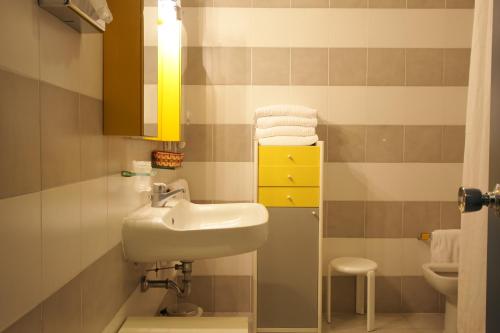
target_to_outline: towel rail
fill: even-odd
[[[428,241],[432,239],[432,233],[430,232],[422,232],[418,235],[417,239],[420,240],[424,241]]]

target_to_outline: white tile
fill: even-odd
[[[189,85],[185,85],[183,88],[183,114],[186,124],[210,124],[214,123],[215,113],[215,95],[218,94],[219,86]]]
[[[343,9],[330,9],[331,13],[331,42],[324,46],[335,47],[366,47],[368,40],[368,14],[372,10],[362,9],[350,9],[347,8]]]
[[[54,16],[43,10],[40,10],[40,79],[44,81],[63,88],[73,91],[78,92],[80,87],[80,53],[81,49],[80,38],[80,33],[76,31],[64,23]]]
[[[328,275],[328,265],[330,261],[336,258],[343,257],[366,257],[366,243],[364,238],[325,238],[322,240],[323,246],[322,254],[323,262],[323,275]]]
[[[214,269],[214,275],[221,276],[249,276],[253,275],[253,253],[248,253],[239,255],[227,257],[217,258],[213,261]]]
[[[214,172],[215,187],[213,195],[213,200],[226,201],[252,201],[254,190],[254,183],[253,179],[254,173],[254,166],[252,162],[214,162]]]
[[[290,45],[297,47],[318,47],[318,45],[325,46],[331,45],[333,40],[332,27],[335,21],[335,17],[333,17],[331,11],[320,8],[294,8],[286,11],[289,16],[290,28]]]
[[[48,297],[82,271],[81,270],[81,183],[75,183],[42,191],[42,249],[43,275],[42,279],[43,291],[43,296]]]
[[[252,86],[233,86],[229,85],[227,86],[213,86],[214,104],[214,120],[216,124],[253,124],[254,115],[252,107]]]
[[[316,109],[318,112],[319,123],[326,123],[328,118],[328,98],[329,88],[326,86],[290,86],[290,99],[289,103],[294,104],[302,105]]]
[[[291,98],[290,91],[290,86],[252,86],[252,111],[260,107],[275,104],[288,104]]]
[[[158,84],[144,84],[144,124],[158,124]]]
[[[204,41],[211,46],[235,46],[239,47],[250,46],[250,33],[253,29],[252,24],[252,16],[250,15],[248,10],[243,10],[240,8],[222,8],[206,8],[207,20],[208,24],[204,26],[204,32],[205,34]]]
[[[370,114],[367,105],[367,87],[328,87],[328,122],[332,124],[366,124]]]
[[[41,210],[41,197],[40,192],[21,196],[0,200],[0,261],[3,267],[2,280],[0,288],[0,332],[30,310],[42,300],[42,267]]]
[[[256,47],[291,47],[291,26],[295,22],[291,22],[290,9],[264,8],[255,8],[251,10],[245,9],[243,11],[252,13],[252,26],[251,31],[247,32],[247,35],[250,40],[250,45]]]
[[[403,249],[402,247],[403,255],[403,276],[422,276],[422,265],[426,263],[430,262],[430,246],[429,242],[421,241],[417,239],[403,239]]]
[[[447,12],[446,23],[446,42],[444,46],[451,48],[457,47],[464,48],[470,48],[472,44],[472,39],[474,16],[474,10],[470,9],[459,9],[457,10],[452,10]]]
[[[192,271],[193,276],[210,276],[214,275],[215,271],[215,261],[218,259],[214,258],[216,259],[209,259],[197,260],[193,265],[193,273]]]
[[[0,67],[33,78],[39,78],[39,43],[38,14],[40,10],[34,0],[17,0],[15,1],[4,1],[0,2],[0,29],[3,33],[0,36],[0,45],[2,45],[2,50],[0,53]]]
[[[103,34],[81,34],[80,45],[80,93],[102,100],[103,80]]]
[[[379,201],[454,201],[456,197],[456,192],[461,183],[462,175],[462,164],[458,163],[325,163],[325,200],[356,200]]]
[[[82,269],[83,269],[105,254],[108,249],[107,229],[107,176],[86,181],[81,183],[81,213],[82,235]]]
[[[191,200],[213,200],[214,196],[216,183],[215,180],[215,167],[214,163],[204,162],[185,162],[178,170],[178,174],[179,178],[184,178],[188,180],[190,192]]]
[[[135,188],[135,182],[134,177],[130,178],[123,177],[119,174],[107,176],[107,183],[108,189],[107,193],[108,209],[107,223],[108,231],[108,249],[112,248],[122,240],[121,231],[124,217],[146,203],[148,199],[148,196],[146,192],[138,193]]]
[[[403,272],[403,255],[401,250],[403,243],[402,239],[391,239],[387,238],[383,239],[366,238],[366,258],[373,260],[378,264],[377,275],[384,276],[401,276]]]
[[[143,11],[144,29],[144,46],[158,46],[158,28],[157,30],[158,24],[158,7],[146,6]]]

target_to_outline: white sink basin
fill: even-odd
[[[175,260],[190,261],[194,260],[234,255],[252,251],[258,248],[267,240],[268,232],[268,213],[264,205],[253,203],[217,204],[198,205],[182,199],[168,201],[168,207],[162,208],[154,208],[149,205],[142,207],[125,219],[122,232],[125,255],[130,260],[136,262],[149,262]]]

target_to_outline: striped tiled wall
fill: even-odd
[[[326,144],[324,262],[339,256],[361,256],[375,259],[380,267],[377,280],[377,310],[381,312],[436,312],[444,310],[439,295],[423,281],[420,265],[429,260],[429,246],[415,239],[420,231],[459,227],[459,217],[454,203],[462,169],[469,59],[474,1],[376,0],[335,0],[327,1],[271,0],[186,0],[184,4],[184,101],[186,161],[179,174],[190,181],[193,199],[204,202],[235,201],[251,201],[253,197],[253,112],[256,107],[276,103],[304,104],[318,109],[320,118],[319,135]],[[354,310],[354,280],[348,277],[337,277],[335,282],[344,286],[334,297],[336,311]],[[206,264],[195,274],[209,281],[219,275],[212,266],[216,260]],[[236,257],[231,259],[234,265],[249,259]],[[241,266],[238,270],[244,275],[248,269]]]
[[[101,332],[137,286],[142,269],[124,261],[121,246],[121,223],[124,216],[142,204],[147,197],[134,192],[134,179],[119,177],[119,171],[129,169],[132,159],[147,160],[154,145],[150,142],[119,137],[106,137],[102,135],[102,35],[81,35],[38,7],[37,0],[0,1],[0,261],[1,265],[0,304],[0,331],[29,333],[54,332]],[[163,173],[162,177],[168,180],[175,174]]]

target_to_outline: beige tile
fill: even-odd
[[[185,154],[185,161],[188,162],[213,161],[213,125],[208,125],[192,124],[184,126],[183,133],[184,138],[182,139],[186,142],[186,146],[183,151]]]
[[[330,202],[327,202],[327,207],[328,213],[326,216],[326,237],[357,238],[363,238],[364,236],[365,203],[362,201],[334,201]]]
[[[330,0],[330,7],[335,8],[366,8],[368,5],[368,0]]]
[[[402,235],[402,202],[367,202],[366,205],[365,232],[367,238],[400,238]]]
[[[332,279],[332,313],[338,313],[355,312],[355,285],[356,281],[354,277],[350,276],[333,276]],[[322,287],[323,295],[323,307],[326,313],[327,305],[326,301],[327,299],[327,286],[326,284],[327,278],[323,276],[323,289]]]
[[[80,34],[80,55],[79,64],[80,70],[79,74],[80,78],[80,82],[79,93],[87,95],[102,100],[103,88],[103,34]]]
[[[219,162],[250,162],[252,159],[251,151],[252,147],[252,125],[238,125],[214,125],[214,161]]]
[[[423,277],[402,277],[402,296],[402,308],[403,312],[430,313],[434,313],[438,312],[439,293],[433,289],[425,280]]]
[[[214,0],[214,6],[217,7],[247,7],[245,8],[251,7],[251,0]]]
[[[417,238],[420,233],[425,232],[431,232],[440,228],[440,202],[405,202],[403,206],[403,238]]]
[[[400,86],[405,84],[405,49],[390,49],[370,48],[368,51],[368,65],[367,84],[371,86]]]
[[[467,9],[474,8],[475,4],[475,1],[473,0],[446,0],[446,7],[449,8],[457,8],[455,9],[462,8]]]
[[[329,0],[291,0],[291,7],[294,8],[328,8],[329,6]]]
[[[292,0],[253,0],[252,3],[253,7],[258,8],[289,8],[290,6],[290,1]]]
[[[28,0],[21,0],[12,2],[6,1],[0,3],[0,29],[4,32],[0,36],[0,45],[2,45],[2,52],[0,52],[0,67],[33,78],[39,79],[39,30],[38,13],[40,10],[36,1]]]
[[[367,126],[366,143],[366,162],[403,162],[403,126]]]
[[[405,126],[405,135],[404,158],[405,162],[440,162],[441,160],[443,126]]]
[[[157,7],[158,5],[158,0],[144,0],[144,6],[147,7]]]
[[[383,297],[375,297],[376,311],[382,313],[396,313],[401,312],[401,300],[402,296],[401,283],[401,277],[378,276],[376,279],[375,295],[383,295]]]
[[[365,158],[365,150],[366,130],[366,126],[342,125],[328,125],[328,150],[327,161],[332,162],[362,162]]]
[[[41,149],[42,171],[42,189],[45,189],[70,183],[79,181],[81,179],[80,170],[80,149],[79,116],[79,94],[41,82],[40,89],[41,111]]]
[[[192,289],[191,294],[184,300],[197,305],[203,308],[204,312],[214,312],[214,276],[192,276]]]
[[[127,168],[126,157],[126,143],[127,139],[123,137],[115,136],[106,136],[107,146],[107,158],[106,165],[108,174],[114,174],[126,169]]]
[[[293,48],[291,54],[291,79],[292,85],[328,85],[328,49],[324,48],[323,49],[315,48]]]
[[[21,76],[0,70],[0,151],[4,157],[0,163],[0,198],[4,198],[17,195],[39,191],[41,187],[40,152],[40,116],[38,82],[32,79],[28,79]]]
[[[76,183],[53,188],[42,191],[41,201],[42,213],[42,262],[43,266],[42,277],[43,296],[47,297],[63,286],[81,272],[81,218],[80,214],[81,208],[81,187],[80,183]]]
[[[80,84],[80,33],[76,31],[48,12],[43,10],[39,10],[40,30],[40,79],[44,81],[75,92],[79,92]]]
[[[254,85],[289,85],[290,81],[290,48],[252,48],[252,80]]]
[[[208,71],[210,67],[210,53],[211,53],[209,48],[195,47],[188,47],[183,49],[182,53],[184,59],[185,69],[183,73],[183,83],[187,85],[200,85],[209,84]]]
[[[26,314],[5,330],[1,332],[5,333],[28,333],[26,332],[35,333],[42,333],[42,307],[38,306]]]
[[[212,7],[213,5],[213,0],[185,0],[182,2],[182,6],[185,7]]]
[[[136,267],[131,263],[125,262],[123,257],[121,244],[119,244],[85,270],[81,274],[82,292],[82,301],[83,323],[84,332],[101,332],[113,317],[120,307],[130,295],[136,287],[144,267],[140,265]]]
[[[407,8],[445,8],[446,2],[446,0],[407,0]]]
[[[389,238],[380,237],[372,238],[370,237],[365,240],[366,250],[365,258],[372,260],[378,264],[377,274],[380,276],[402,276],[404,269],[404,239],[398,237],[402,236],[397,236]]]
[[[444,49],[444,84],[447,86],[467,86],[469,77],[470,53],[470,49]]]
[[[440,86],[443,82],[443,67],[444,53],[442,49],[406,49],[406,84],[409,86]]]
[[[102,101],[91,98],[84,95],[80,95],[80,116],[81,140],[81,178],[84,180],[101,177],[106,175],[106,138],[103,134],[103,118]]]
[[[0,262],[8,268],[2,279],[0,290],[0,331],[12,323],[38,304],[42,299],[42,293],[41,276],[42,272],[41,251],[42,251],[40,193],[34,193],[0,200]],[[29,267],[29,274],[26,273],[26,267]],[[32,332],[28,330],[19,332]]]
[[[251,312],[251,277],[247,276],[214,276],[214,312]]]
[[[75,332],[75,333],[82,332],[82,312],[81,303],[82,299],[81,294],[81,279],[77,277],[71,281],[46,300],[43,303],[42,313],[43,329],[44,332],[58,333]]]
[[[464,159],[465,133],[465,126],[444,126],[443,132],[442,157],[442,161],[450,163],[462,163]]]
[[[214,84],[231,85],[243,85],[250,84],[251,80],[251,49],[243,47],[216,47],[210,49],[210,60],[209,81]]]
[[[330,49],[329,54],[330,63],[329,66],[330,75],[329,77],[330,85],[362,86],[366,85],[367,65],[367,49],[359,48],[338,48],[336,49]]]
[[[144,49],[144,84],[158,84],[158,48],[153,46],[145,46]]]
[[[405,0],[368,0],[368,6],[371,8],[403,8],[407,5],[406,4]]]
[[[461,215],[458,206],[457,202],[441,202],[441,229],[460,229],[461,223]]]

